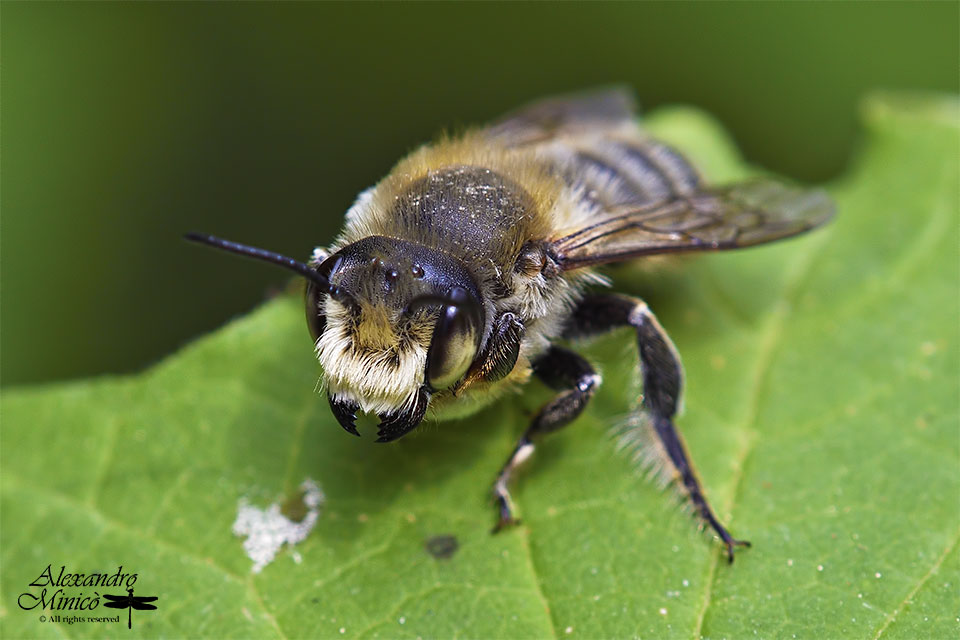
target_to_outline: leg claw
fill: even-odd
[[[724,541],[728,558],[728,563],[732,564],[734,560],[734,551],[735,547],[746,547],[748,548],[752,546],[750,542],[745,540],[739,540],[730,538]]]
[[[520,524],[520,520],[514,517],[507,498],[497,493],[494,498],[498,508],[499,514],[498,522],[490,532],[494,534],[506,528]]]
[[[492,535],[498,533],[506,528],[507,528],[521,524],[521,520],[513,517],[507,517],[505,518],[501,516],[497,523],[491,531]]]

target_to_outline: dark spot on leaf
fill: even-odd
[[[425,550],[436,559],[448,559],[454,555],[459,547],[458,539],[452,535],[438,535],[427,539],[425,543]]]
[[[293,522],[302,522],[306,516],[309,510],[304,501],[305,491],[300,490],[295,494],[287,498],[281,506],[281,512],[285,517]]]

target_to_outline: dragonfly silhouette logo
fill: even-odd
[[[149,603],[159,600],[157,596],[146,597],[134,596],[134,590],[129,587],[127,595],[123,596],[104,594],[104,598],[109,601],[104,603],[104,607],[119,609],[128,609],[128,629],[132,629],[132,610],[156,610],[157,606]]]

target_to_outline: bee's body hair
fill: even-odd
[[[481,350],[490,334],[493,319],[507,310],[518,315],[526,329],[516,367],[500,381],[476,383],[456,396],[448,390],[434,395],[428,412],[435,418],[458,417],[474,412],[530,379],[530,363],[561,335],[567,317],[588,284],[606,284],[606,280],[590,269],[564,273],[543,254],[543,268],[526,274],[514,269],[525,246],[535,252],[553,237],[583,225],[595,206],[583,196],[583,185],[564,179],[549,156],[501,146],[473,131],[459,138],[447,138],[413,152],[377,185],[362,192],[347,213],[345,230],[322,255],[329,255],[371,236],[401,239],[447,253],[462,261],[477,284],[486,307]],[[367,334],[379,340],[357,340],[361,326],[351,325],[342,305],[329,298],[326,303],[327,330],[317,343],[317,354],[323,366],[329,390],[335,398],[357,402],[363,411],[382,412],[399,410],[413,402],[421,381],[429,343],[431,322],[424,321],[415,335],[421,339],[403,341],[398,332],[389,330],[388,316],[398,323],[404,309],[369,308],[362,321]]]
[[[824,192],[794,187],[768,177],[720,188],[704,186],[696,170],[677,152],[650,137],[638,126],[629,92],[615,89],[536,102],[485,128],[439,139],[412,152],[376,185],[361,193],[346,215],[346,227],[329,247],[316,247],[306,264],[273,252],[201,234],[188,234],[188,239],[281,266],[306,278],[306,314],[333,416],[348,433],[360,435],[354,424],[359,411],[379,414],[378,442],[394,441],[415,429],[426,416],[438,419],[466,416],[536,376],[558,393],[535,415],[493,485],[501,527],[517,522],[508,487],[511,474],[536,449],[535,440],[576,420],[602,383],[591,362],[556,343],[560,340],[585,338],[625,326],[635,330],[642,395],[637,409],[619,430],[621,447],[662,486],[675,485],[701,520],[720,537],[732,562],[734,547],[750,545],[732,537],[710,508],[674,421],[681,408],[684,371],[669,336],[643,300],[588,291],[609,284],[593,267],[655,256],[645,267],[681,252],[735,249],[795,236],[829,221],[834,207]]]

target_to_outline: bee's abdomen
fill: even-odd
[[[641,207],[683,196],[695,191],[699,185],[699,177],[690,164],[676,152],[655,141],[647,139],[594,138],[569,144],[557,144],[549,151],[564,182],[576,188],[585,204],[607,210],[623,207]]]

